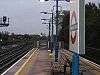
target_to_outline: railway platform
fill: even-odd
[[[2,74],[0,75],[64,75],[64,64],[68,64],[67,65],[66,69],[67,75],[72,75],[70,74],[71,72],[71,64],[70,66],[71,57],[72,53],[67,50],[62,50],[60,51],[60,55],[59,62],[57,63],[54,62],[53,64],[51,63],[52,61],[49,56],[49,54],[48,50],[44,48],[45,49],[41,49],[41,48],[39,49],[33,49],[29,52],[17,62],[13,65],[7,70]],[[80,75],[100,75],[100,65],[97,64],[84,58],[80,57]]]
[[[50,60],[48,58],[48,51],[46,50],[39,50],[39,55],[35,58],[38,58],[34,61],[33,62],[32,66],[30,68],[29,73],[28,71],[27,75],[51,75],[50,72]]]

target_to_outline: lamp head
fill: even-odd
[[[50,1],[48,0],[38,0],[41,2]]]

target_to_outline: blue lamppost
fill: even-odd
[[[58,38],[58,16],[59,18],[58,9],[58,2],[59,0],[53,0],[56,1],[56,37],[54,46],[55,52],[55,62],[58,62],[58,51],[59,47]],[[40,0],[40,2],[48,1],[50,0]],[[69,2],[69,0],[60,0],[61,1],[65,1]]]
[[[50,26],[52,27],[51,30],[51,38],[50,41],[51,39],[50,44],[51,54],[53,50],[53,35],[54,31],[53,20],[54,20],[53,17],[54,13],[53,15],[53,9],[51,13],[46,12],[42,12],[40,13],[47,14],[51,14],[52,15],[51,18],[52,21],[51,22],[52,25]],[[43,20],[51,20],[49,19],[40,19]]]
[[[50,19],[40,19],[44,21],[45,20],[49,20],[49,22],[48,23],[44,22],[41,24],[48,24],[49,26],[49,31],[48,42],[48,49],[52,49],[51,48],[50,44],[51,46],[50,42],[51,36],[50,37],[51,28]]]

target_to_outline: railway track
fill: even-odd
[[[9,67],[13,64],[24,55],[30,50],[32,49],[32,45],[27,45],[23,44],[25,45],[19,45],[13,48],[7,49],[6,49],[2,50],[4,49],[0,50],[0,74],[3,72]]]

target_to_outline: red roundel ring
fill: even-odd
[[[71,31],[71,40],[72,44],[75,44],[76,39],[77,35],[77,30],[75,31]],[[72,25],[72,20],[75,20],[76,24],[77,22],[76,15],[75,11],[73,11],[71,17],[71,23]]]

